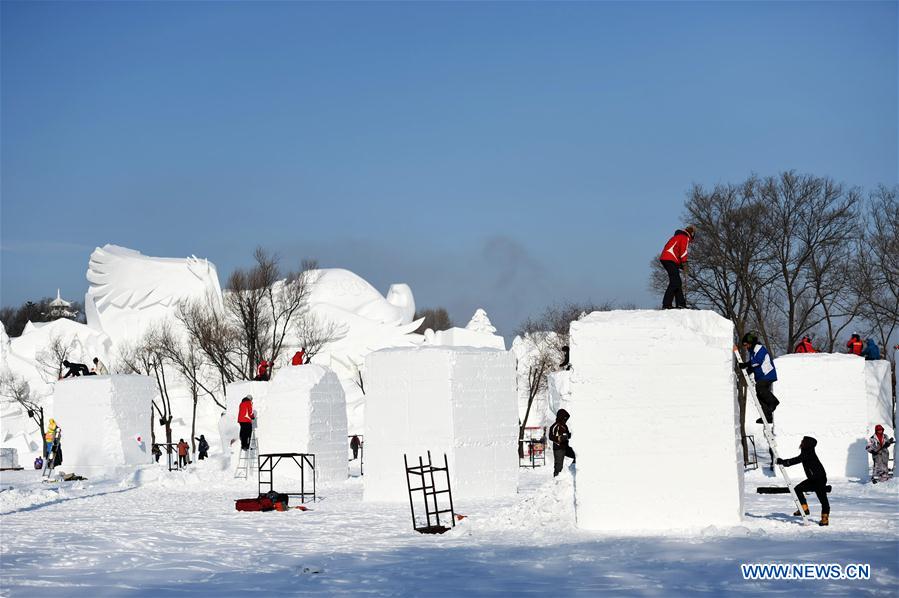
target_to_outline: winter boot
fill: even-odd
[[[821,519],[819,523],[819,526],[828,526],[829,524],[829,514],[827,513],[823,513],[821,517]]]
[[[810,515],[810,511],[807,504],[802,504],[801,506],[802,510],[806,516]],[[801,516],[801,514],[799,510],[798,510],[793,513],[793,516]]]

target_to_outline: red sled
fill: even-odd
[[[237,499],[235,502],[235,507],[237,511],[271,511],[275,508],[272,500],[264,496],[257,498]]]

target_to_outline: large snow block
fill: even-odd
[[[256,435],[259,453],[315,453],[316,480],[325,482],[346,479],[348,475],[347,449],[348,439],[345,395],[337,375],[330,369],[316,365],[308,364],[300,366],[291,366],[278,369],[270,382],[246,382],[229,385],[226,392],[229,407],[224,417],[234,436],[223,439],[226,445],[236,439],[239,428],[236,424],[237,408],[242,398],[248,394],[252,395],[257,417]],[[275,477],[291,476],[291,467],[282,466]],[[234,443],[235,451],[240,444]]]
[[[157,393],[157,386],[150,377],[137,375],[114,375],[110,376],[89,376],[63,380],[55,384],[53,416],[62,431],[63,464],[69,468],[99,468],[143,465],[152,463],[150,442],[151,434],[150,423],[152,402]]]
[[[732,351],[734,330],[731,322],[710,311],[671,310],[595,312],[571,324],[570,426],[573,432],[572,447],[577,454],[576,487],[577,520],[579,528],[603,531],[624,531],[738,524],[742,518],[743,465]]]
[[[14,448],[0,448],[0,469],[14,469],[19,468],[18,450]]]
[[[408,497],[403,458],[404,454],[417,464],[419,457],[431,452],[432,459],[442,465],[444,453],[448,458],[453,493],[455,500],[513,495],[517,492],[518,469],[517,436],[516,372],[514,356],[509,352],[485,348],[457,347],[422,347],[414,349],[386,349],[369,354],[366,359],[365,456],[364,497],[365,501],[407,501]]]
[[[818,440],[816,451],[829,477],[866,477],[868,473],[868,458],[865,449],[868,425],[868,401],[865,360],[857,356],[844,354],[815,353],[811,354],[791,354],[776,358],[774,362],[778,373],[778,381],[774,383],[773,390],[780,403],[774,414],[775,430],[781,455],[785,459],[798,455],[800,442],[803,436],[812,436]],[[801,470],[794,467],[790,472],[800,481],[804,478]],[[756,438],[762,438],[760,426],[752,424],[756,429]]]
[[[867,411],[869,435],[873,433],[874,427],[879,424],[889,429],[893,427],[892,396],[892,371],[890,362],[886,360],[865,361],[866,390],[868,399]]]

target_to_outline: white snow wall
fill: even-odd
[[[110,376],[87,376],[62,380],[55,385],[53,400],[53,416],[62,431],[63,468],[69,471],[75,469],[135,466],[152,463],[150,418],[152,401],[157,394],[157,386],[150,377],[138,375],[114,375]]]
[[[738,524],[742,518],[743,465],[733,360],[733,323],[710,311],[668,310],[595,312],[571,324],[571,373],[570,424],[574,433],[571,444],[577,456],[575,491],[578,527],[591,530],[614,531]]]
[[[886,406],[887,419],[882,422],[875,421],[885,413],[879,406],[879,388],[883,382],[877,379],[884,374],[882,367],[857,356],[846,354],[816,353],[784,355],[774,360],[779,376],[772,389],[781,403],[773,414],[781,457],[788,458],[799,454],[799,444],[803,436],[811,436],[817,439],[816,452],[830,478],[864,478],[868,476],[869,458],[865,451],[866,439],[871,434],[875,423],[891,424],[891,405]],[[760,426],[747,423],[747,429],[755,428],[756,443],[762,439],[758,452],[766,450]],[[794,467],[790,473],[801,482],[802,472]],[[746,421],[754,421],[754,415]]]
[[[869,436],[874,433],[874,426],[879,424],[890,430],[894,427],[892,404],[892,371],[890,362],[886,360],[865,361],[866,390],[868,399],[867,407]]]
[[[509,352],[484,348],[435,346],[410,349],[386,349],[369,354],[366,360],[365,454],[364,501],[408,501],[408,495],[403,462],[404,453],[415,463],[430,450],[433,461],[442,465],[444,452],[448,459],[454,500],[515,495],[518,481],[516,372],[514,356]]]
[[[330,369],[316,365],[308,364],[279,368],[270,382],[245,382],[229,385],[226,391],[228,406],[222,427],[225,446],[238,437],[239,429],[236,422],[238,405],[244,396],[251,393],[257,416],[257,442],[260,453],[315,453],[316,479],[324,482],[344,480],[348,477],[347,447],[348,439],[345,395],[336,374]],[[282,477],[295,477],[299,470],[291,463],[284,461],[275,473],[275,482]],[[234,443],[232,447],[239,450],[239,443]]]

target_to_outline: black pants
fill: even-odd
[[[813,491],[821,504],[822,510],[822,514],[830,514],[830,507],[826,490],[826,479],[822,481],[810,479],[806,479],[795,487],[796,494],[801,504],[806,505],[807,503],[803,493]]]
[[[673,299],[679,309],[687,306],[683,292],[683,286],[678,266],[674,262],[666,260],[660,260],[667,273],[669,278],[669,283],[663,298],[663,309],[671,309]]]
[[[242,450],[248,450],[250,447],[250,441],[252,434],[253,429],[251,422],[240,422],[240,438],[241,446]]]
[[[198,460],[202,460],[208,457],[207,451],[205,450],[201,450],[200,452],[199,450]]]
[[[756,393],[764,415],[768,422],[773,424],[773,412],[779,404],[779,401],[771,390],[773,382],[769,381],[756,381],[755,385]]]
[[[359,447],[357,446],[353,446],[355,447],[351,447],[352,452],[353,456],[353,460],[357,459],[358,455]]]
[[[563,467],[564,459],[566,456],[575,461],[575,454],[573,450],[570,446],[562,448],[553,448],[554,464],[554,477],[560,473]]]
[[[179,468],[187,465],[188,461],[187,455],[179,455],[178,464]]]

